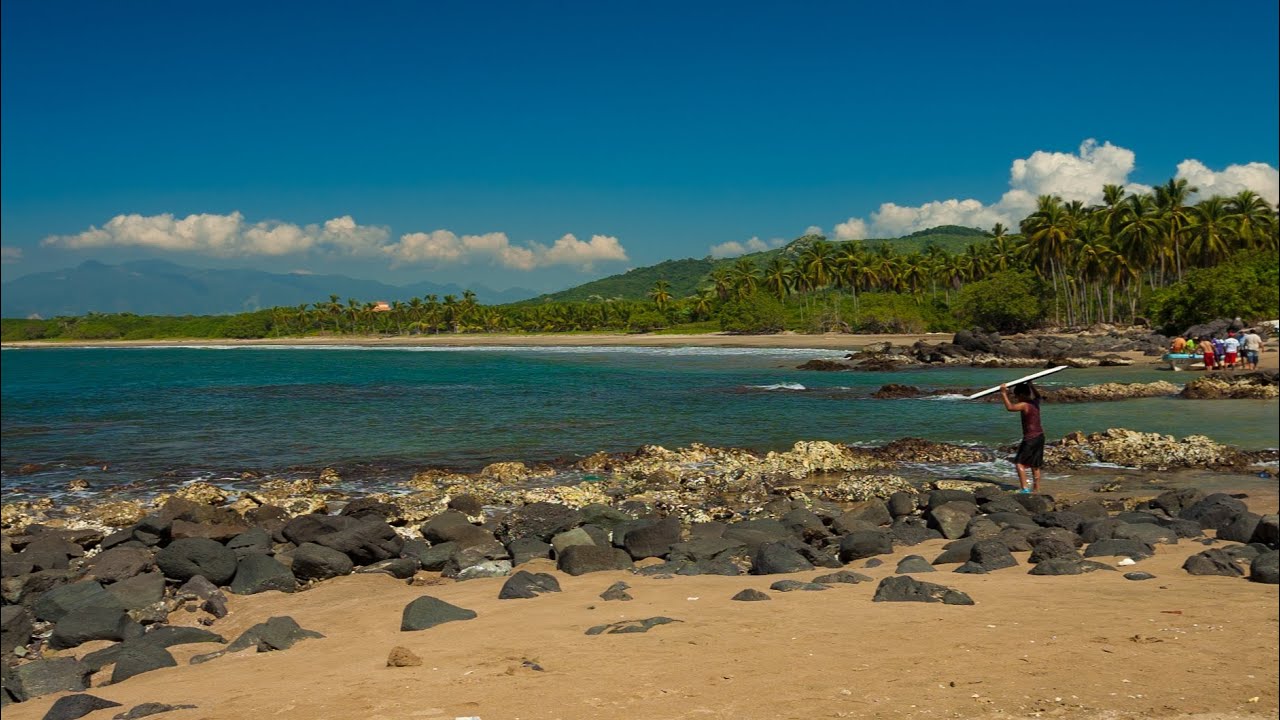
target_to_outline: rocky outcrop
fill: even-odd
[[[1189,382],[1180,393],[1181,397],[1188,399],[1251,399],[1274,400],[1280,397],[1280,372],[1273,370],[1235,374],[1226,373],[1206,375]]]
[[[1194,435],[1179,439],[1172,436],[1113,428],[1101,433],[1090,434],[1072,433],[1046,448],[1046,464],[1058,466],[1077,466],[1097,462],[1111,463],[1131,467],[1158,469],[1177,468],[1222,468],[1245,467],[1256,460],[1253,456],[1236,448],[1217,443],[1204,436]]]

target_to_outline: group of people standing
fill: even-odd
[[[1262,339],[1254,329],[1247,329],[1238,333],[1234,330],[1229,330],[1224,338],[1221,333],[1197,338],[1175,338],[1171,345],[1171,352],[1202,356],[1205,371],[1212,371],[1218,369],[1238,369],[1255,370],[1258,366],[1259,358],[1263,345]]]

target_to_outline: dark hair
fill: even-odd
[[[1028,399],[1039,399],[1040,395],[1031,381],[1016,384],[1013,389],[1016,397]]]

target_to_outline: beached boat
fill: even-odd
[[[1199,354],[1177,353],[1167,353],[1160,359],[1169,364],[1169,369],[1174,371],[1191,370],[1204,370],[1203,357]]]

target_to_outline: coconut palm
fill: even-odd
[[[763,274],[763,283],[767,290],[779,300],[783,300],[792,289],[795,277],[794,271],[790,263],[780,255],[774,255],[766,265]]]
[[[753,295],[759,286],[760,275],[755,263],[746,257],[736,260],[731,269],[731,274],[736,295],[741,299]]]
[[[1189,209],[1190,224],[1188,234],[1189,240],[1187,250],[1188,259],[1204,267],[1212,266],[1227,256],[1235,243],[1234,217],[1231,215],[1229,201],[1214,195]]]
[[[1183,255],[1182,247],[1186,232],[1192,221],[1185,203],[1191,194],[1198,192],[1198,188],[1189,185],[1187,179],[1171,179],[1167,182],[1155,188],[1154,203],[1163,226],[1166,252],[1171,252],[1174,259],[1177,279],[1182,279]]]
[[[1234,232],[1241,248],[1263,248],[1275,251],[1277,245],[1277,218],[1275,209],[1253,191],[1244,190],[1228,200],[1228,210],[1231,215]]]
[[[653,287],[649,292],[648,295],[659,311],[665,312],[670,305],[672,298],[670,291],[670,284],[667,280],[661,280],[656,281]]]

